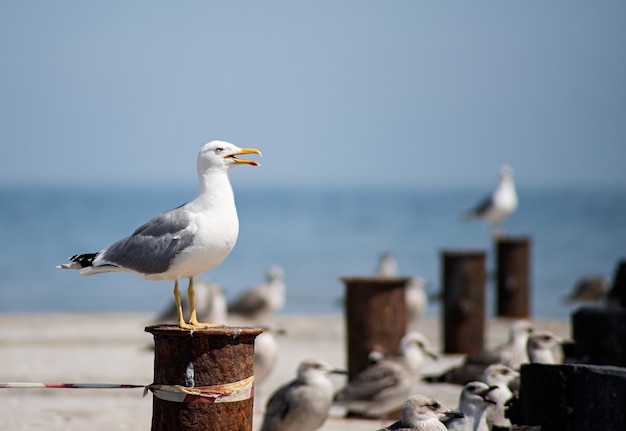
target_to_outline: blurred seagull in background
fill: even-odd
[[[265,320],[284,306],[285,302],[286,287],[284,280],[284,270],[279,266],[273,265],[267,270],[266,281],[253,287],[236,298],[228,307],[229,315],[235,315],[251,321],[260,322]]]
[[[503,234],[501,227],[503,220],[513,212],[515,211],[518,205],[518,199],[513,178],[513,170],[509,165],[503,165],[500,170],[500,180],[498,185],[493,194],[482,201],[471,210],[464,214],[464,219],[481,219],[493,226],[494,230],[494,235],[498,236]]]
[[[331,373],[345,374],[345,371],[335,369],[322,360],[314,359],[301,361],[297,371],[297,378],[276,390],[267,403],[265,415],[260,431],[314,431],[321,427],[326,420],[332,403],[333,391],[333,384],[327,376]]]
[[[357,375],[343,388],[336,393],[334,399],[336,404],[345,408],[350,412],[369,417],[380,418],[395,410],[400,409],[411,393],[417,377],[427,355],[435,359],[439,356],[433,351],[428,340],[420,332],[410,331],[400,341],[400,355],[383,359],[370,365]]]
[[[422,380],[432,383],[450,383],[463,385],[471,381],[480,379],[484,371],[489,365],[498,363],[506,365],[513,369],[517,369],[524,363],[528,363],[527,346],[528,337],[533,330],[532,324],[526,320],[518,320],[511,323],[509,331],[509,337],[508,341],[493,348],[481,351],[467,355],[461,365],[451,368],[438,375],[425,376]]]
[[[420,394],[416,394],[407,399],[403,406],[400,420],[378,431],[446,431],[446,427],[442,421],[447,421],[454,418],[463,418],[463,413],[458,410],[451,410],[443,406],[431,397]]]
[[[203,146],[197,158],[197,172],[200,184],[195,199],[179,207],[156,216],[140,227],[130,235],[95,253],[79,254],[70,257],[71,263],[57,266],[64,269],[78,269],[83,276],[109,272],[130,272],[151,280],[174,280],[174,293],[178,316],[179,327],[187,329],[199,329],[224,324],[220,323],[202,323],[198,321],[195,304],[194,277],[216,267],[229,255],[238,237],[239,225],[234,196],[228,174],[233,167],[242,164],[258,166],[258,162],[238,158],[237,156],[249,154],[261,155],[259,150],[252,148],[240,148],[225,141],[211,141]],[[190,305],[190,318],[188,323],[184,320],[178,283],[181,278],[189,278],[187,291]]]
[[[376,276],[385,278],[396,277],[398,276],[398,264],[396,260],[392,254],[388,250],[387,252],[382,253],[380,257],[378,266],[375,273]]]
[[[531,363],[553,364],[557,364],[552,348],[561,344],[566,340],[550,331],[544,330],[539,330],[533,332],[528,339],[527,346],[528,357]]]

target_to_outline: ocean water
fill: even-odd
[[[219,267],[201,277],[221,284],[231,298],[264,278],[266,268],[275,264],[283,267],[286,275],[287,303],[284,312],[340,313],[344,287],[339,276],[371,276],[382,252],[389,251],[397,258],[401,276],[421,276],[429,282],[431,294],[440,290],[440,252],[452,249],[478,249],[488,251],[488,270],[493,270],[493,248],[489,227],[478,221],[462,221],[459,215],[485,196],[484,189],[375,189],[264,189],[235,187],[240,223],[240,236],[234,251]],[[158,312],[172,300],[172,282],[150,282],[134,275],[115,273],[85,277],[74,271],[66,271],[55,268],[72,254],[97,251],[131,232],[153,215],[179,205],[192,198],[195,191],[185,188],[101,188],[93,190],[75,187],[5,187],[0,187],[0,312]],[[520,207],[504,224],[508,234],[530,236],[532,243],[532,313],[540,317],[567,317],[573,308],[562,300],[580,277],[589,274],[604,274],[611,277],[617,263],[626,252],[626,191],[618,189],[518,189]],[[493,284],[488,282],[488,314],[493,314]],[[439,304],[432,304],[427,313],[439,313]]]

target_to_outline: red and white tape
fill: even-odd
[[[0,389],[7,388],[45,388],[86,389],[129,389],[144,388],[144,397],[148,391],[152,392],[157,398],[171,402],[188,403],[194,402],[215,403],[236,402],[250,399],[253,395],[253,388],[254,376],[235,382],[226,384],[200,387],[186,387],[178,385],[164,385],[160,384],[140,385],[120,384],[98,383],[49,383],[15,382],[0,383]]]

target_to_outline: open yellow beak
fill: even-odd
[[[262,153],[258,150],[254,148],[241,148],[239,152],[226,156],[226,158],[232,159],[235,163],[240,164],[248,164],[254,166],[261,166],[258,162],[250,160],[242,159],[235,157],[239,155],[250,154],[256,154],[262,157]]]

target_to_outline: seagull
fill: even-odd
[[[428,305],[428,297],[426,293],[426,280],[420,277],[415,276],[410,278],[405,287],[405,298],[407,313],[408,328],[415,328]]]
[[[285,334],[285,330],[278,328],[276,325],[266,324],[262,326],[263,332],[256,337],[254,343],[254,371],[255,387],[264,382],[275,366],[279,352],[279,346],[277,341],[275,335],[281,335]]]
[[[245,292],[233,301],[229,306],[229,314],[239,316],[248,320],[261,321],[266,319],[285,305],[285,291],[284,272],[282,268],[278,266],[271,266],[267,271],[265,283],[260,284]]]
[[[390,252],[383,252],[380,257],[378,266],[375,273],[376,276],[385,278],[394,277],[398,276],[398,265],[396,260]]]
[[[486,422],[490,429],[495,426],[497,427],[509,429],[512,425],[510,421],[505,415],[506,403],[515,396],[509,386],[512,382],[520,377],[520,373],[502,364],[493,364],[488,367],[483,374],[481,381],[490,386],[497,386],[497,389],[490,392],[489,398],[496,403],[488,406],[486,412]]]
[[[557,362],[552,351],[552,348],[557,345],[562,344],[565,340],[561,337],[547,330],[539,330],[541,331],[536,331],[531,334],[528,340],[527,345],[528,356],[531,363],[556,364]]]
[[[331,373],[345,374],[345,371],[335,369],[325,362],[318,359],[309,359],[301,362],[298,367],[296,379],[281,387],[274,392],[267,403],[261,431],[313,431],[321,427],[326,420],[332,403],[333,385],[327,375]]]
[[[457,431],[489,431],[486,421],[486,410],[489,405],[494,405],[495,403],[491,398],[491,392],[497,389],[497,386],[490,386],[483,382],[474,381],[465,385],[461,392],[459,404],[459,409],[463,414],[464,418],[453,419],[446,424],[448,430]]]
[[[589,275],[581,278],[577,281],[572,291],[565,300],[570,303],[577,302],[597,303],[603,300],[606,296],[610,287],[610,283],[607,277],[603,275]]]
[[[431,348],[428,340],[420,332],[410,331],[400,341],[400,355],[383,359],[370,365],[357,375],[343,388],[336,393],[334,399],[336,404],[345,407],[349,412],[358,414],[362,416],[378,418],[383,417],[394,410],[399,409],[411,393],[417,376],[427,354],[434,359],[438,357]]]
[[[458,410],[452,410],[448,409],[432,398],[428,396],[420,394],[416,394],[407,399],[403,406],[400,420],[378,431],[446,431],[446,427],[442,421],[446,421],[455,418],[463,418],[463,413]]]
[[[195,295],[194,299],[196,307],[196,315],[198,319],[211,322],[219,322],[226,323],[228,319],[228,314],[226,296],[220,285],[216,283],[203,280],[197,280],[194,284],[194,289]],[[161,322],[167,322],[178,319],[178,308],[176,303],[172,302],[157,318],[156,321]]]
[[[499,363],[509,366],[510,368],[517,369],[524,363],[528,363],[528,357],[526,351],[526,346],[529,334],[533,331],[533,326],[528,320],[517,320],[511,323],[509,330],[509,337],[508,341],[489,350],[484,350],[467,355],[463,363],[459,366],[453,367],[438,375],[426,376],[422,380],[432,383],[438,383],[442,382],[463,385],[472,381],[480,379],[483,372],[490,364]]]
[[[501,235],[500,228],[504,219],[517,209],[518,199],[514,184],[512,167],[505,165],[500,168],[500,180],[498,185],[492,195],[487,197],[483,200],[471,210],[465,213],[464,219],[481,219],[494,226],[494,234]]]
[[[225,141],[211,141],[203,146],[197,158],[197,171],[199,179],[199,189],[195,199],[179,207],[156,216],[137,229],[129,236],[118,241],[96,253],[78,254],[69,258],[71,263],[57,266],[64,269],[78,269],[83,276],[109,272],[127,272],[142,276],[149,280],[174,280],[174,293],[178,315],[178,326],[185,329],[198,329],[217,326],[221,324],[198,322],[194,299],[194,278],[198,275],[212,269],[221,263],[233,249],[238,236],[239,226],[233,191],[228,176],[229,171],[236,165],[244,164],[259,166],[258,162],[239,158],[236,156],[248,154],[262,155],[259,150],[252,148],[240,148]],[[188,291],[190,307],[189,324],[184,320],[180,298],[179,283],[180,278],[189,278]]]

